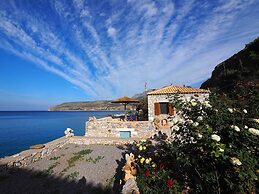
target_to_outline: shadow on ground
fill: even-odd
[[[62,194],[102,194],[119,193],[111,188],[106,187],[106,188],[101,185],[94,185],[93,183],[89,182],[83,177],[79,180],[77,180],[49,175],[44,175],[40,172],[23,169],[8,168],[5,173],[0,173],[0,193],[3,194]]]

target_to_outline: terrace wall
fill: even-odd
[[[120,137],[120,132],[125,131],[129,131],[131,132],[131,136],[132,138],[136,137],[141,138],[147,138],[152,136],[156,131],[155,131],[153,122],[149,121],[121,121],[118,119],[113,119],[110,117],[108,117],[100,119],[96,119],[94,117],[90,118],[87,124],[86,125],[86,129],[85,136],[90,137]]]

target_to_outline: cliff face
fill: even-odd
[[[230,91],[239,83],[259,83],[259,37],[252,42],[245,46],[245,48],[239,52],[223,62],[216,66],[212,74],[211,78],[204,82],[200,87],[204,89],[210,88],[208,89],[217,89],[220,91],[226,92]]]

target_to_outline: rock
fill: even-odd
[[[89,117],[88,121],[90,122],[94,121],[93,122],[97,120],[95,116],[91,117]]]
[[[38,161],[41,157],[41,153],[39,151],[33,158],[32,162],[33,160],[33,162]]]
[[[38,144],[36,145],[30,146],[29,149],[41,149],[45,147],[45,145],[43,144]]]
[[[127,181],[123,187],[122,192],[122,194],[130,194],[134,193],[136,194],[140,194],[139,189],[135,180],[136,179],[132,179],[132,178],[128,180]]]
[[[73,137],[74,135],[73,130],[71,128],[67,128],[64,132],[66,137]]]

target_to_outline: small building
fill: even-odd
[[[160,125],[165,126],[167,125],[167,120],[168,116],[171,116],[175,114],[175,112],[173,104],[170,104],[168,99],[169,95],[174,95],[178,94],[181,99],[183,99],[190,100],[192,97],[202,101],[209,97],[209,93],[210,93],[208,90],[200,89],[193,88],[188,86],[187,87],[183,86],[174,86],[170,85],[157,90],[152,91],[148,93],[147,92],[148,102],[148,120],[151,121],[160,122]]]

